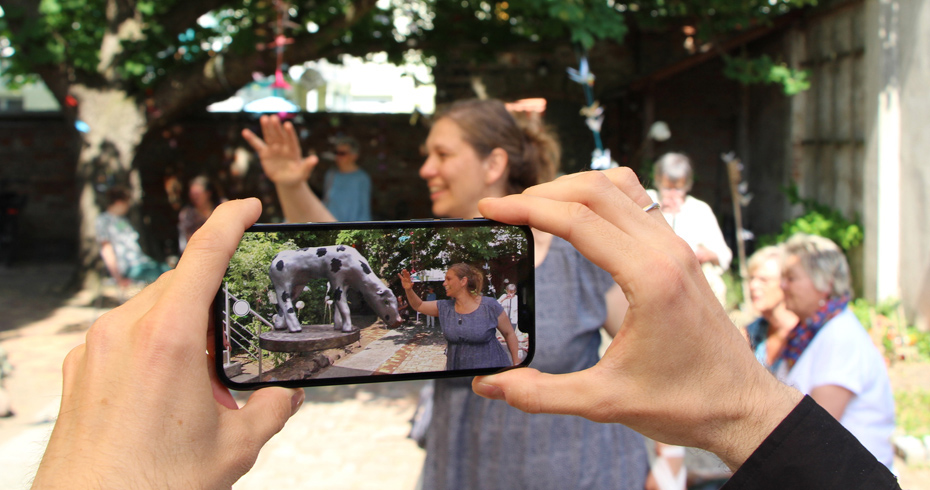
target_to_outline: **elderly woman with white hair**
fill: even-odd
[[[782,279],[786,307],[800,317],[800,323],[789,334],[787,343],[773,370],[779,379],[809,395],[839,421],[881,462],[891,469],[893,461],[893,451],[890,439],[894,428],[894,403],[889,379],[883,358],[848,305],[851,298],[850,271],[844,254],[834,242],[822,237],[797,233],[785,243]]]
[[[661,212],[676,234],[684,240],[691,247],[701,264],[702,269],[716,296],[723,305],[726,301],[726,286],[722,278],[723,273],[729,268],[732,258],[732,252],[726,243],[718,222],[710,206],[706,203],[689,195],[694,180],[692,167],[689,157],[680,153],[665,153],[654,163],[654,176],[657,190],[647,190],[651,198],[661,206]]]

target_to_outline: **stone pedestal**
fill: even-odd
[[[324,325],[302,325],[302,332],[277,331],[265,332],[260,335],[260,349],[276,352],[298,353],[323,350],[342,347],[359,341],[360,335],[358,330],[347,333],[334,329],[332,324]]]

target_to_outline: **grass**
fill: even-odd
[[[910,436],[921,437],[930,435],[930,391],[925,389],[917,389],[919,390],[902,391],[898,391],[894,394],[896,409],[896,424],[901,431]]]

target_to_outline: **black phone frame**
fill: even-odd
[[[463,219],[431,219],[316,223],[256,224],[247,229],[244,233],[255,233],[310,230],[314,231],[355,230],[413,228],[510,227],[522,230],[527,242],[527,253],[517,261],[518,288],[517,292],[520,303],[518,310],[518,324],[521,332],[528,335],[528,343],[526,355],[519,365],[514,366],[447,371],[437,371],[324,378],[317,378],[240,383],[231,380],[226,374],[222,354],[224,347],[223,342],[225,307],[225,297],[222,285],[217,292],[213,307],[215,367],[218,379],[225,387],[238,391],[249,391],[271,386],[294,388],[416,380],[468,377],[493,374],[529,365],[534,358],[536,339],[535,310],[535,245],[531,227],[523,225],[511,225],[483,218]],[[224,284],[226,275],[224,271]]]

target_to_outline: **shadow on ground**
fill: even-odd
[[[10,266],[0,266],[0,330],[0,334],[8,333],[49,317],[54,310],[62,306],[73,297],[77,290],[74,286],[74,275],[77,268],[73,263],[36,263],[14,264]]]
[[[404,401],[414,401],[418,399],[420,391],[426,382],[422,380],[410,381],[382,382],[348,385],[305,387],[306,399],[305,403],[337,403],[349,400],[358,400],[363,403],[372,402],[383,404],[385,400]],[[252,392],[247,391],[233,392],[234,397],[242,401],[246,400]]]

